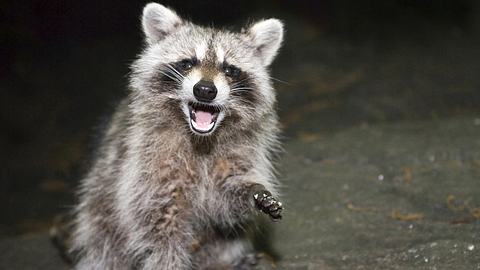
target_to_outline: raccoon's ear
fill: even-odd
[[[143,30],[146,36],[146,40],[149,44],[153,44],[161,40],[174,31],[183,23],[181,18],[172,10],[167,8],[164,6],[157,3],[150,3],[145,6],[143,10],[142,23]]]
[[[270,65],[277,53],[277,52],[280,47],[283,40],[283,26],[282,22],[276,19],[266,19],[258,22],[252,25],[246,32],[249,37],[253,43],[257,51],[258,55],[262,60],[262,63],[266,66]]]

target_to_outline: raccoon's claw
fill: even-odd
[[[283,209],[282,203],[274,199],[270,192],[265,190],[263,190],[254,193],[253,197],[255,201],[257,208],[266,214],[267,214],[273,219],[271,220],[277,221],[281,219],[282,218],[281,213]]]

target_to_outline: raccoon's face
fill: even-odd
[[[227,125],[230,132],[235,132],[249,128],[267,114],[272,112],[275,99],[267,69],[275,56],[283,38],[283,25],[276,19],[265,20],[257,23],[240,33],[236,33],[197,26],[181,19],[173,11],[155,3],[145,6],[142,22],[147,42],[147,48],[133,66],[132,87],[163,112],[162,117],[170,117],[169,121],[182,121],[181,125],[187,125],[194,135],[208,136]]]

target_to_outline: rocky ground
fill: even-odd
[[[279,176],[283,184],[285,212],[283,221],[273,224],[272,241],[279,261],[263,263],[264,268],[294,269],[480,269],[480,78],[479,23],[467,29],[452,25],[438,25],[434,28],[428,23],[419,20],[413,34],[406,28],[393,29],[390,34],[368,35],[363,38],[323,30],[315,26],[315,21],[304,21],[284,14],[287,27],[285,47],[273,68],[279,100],[279,110],[284,130],[284,152],[278,162]],[[117,98],[120,78],[126,71],[125,57],[120,51],[134,52],[135,47],[110,40],[93,44],[72,45],[69,50],[57,52],[70,58],[58,57],[43,69],[34,69],[27,60],[18,60],[18,80],[24,82],[22,89],[43,88],[50,97],[33,96],[41,102],[27,101],[28,112],[17,105],[10,116],[22,116],[24,126],[35,127],[25,132],[35,134],[31,140],[15,133],[1,143],[6,154],[1,161],[10,166],[1,175],[0,269],[67,269],[48,239],[47,232],[54,216],[68,208],[73,203],[73,191],[82,169],[82,160],[86,159],[93,126],[112,99]],[[105,91],[76,92],[69,96],[60,91],[65,88],[91,89],[95,85]],[[16,100],[1,98],[2,108],[22,103],[21,95]],[[96,66],[98,55],[107,55],[101,60],[113,68],[106,71]],[[70,83],[79,77],[94,78],[95,82],[83,81],[80,86]],[[18,85],[3,81],[1,87],[14,91]],[[120,50],[108,54],[113,43]],[[84,116],[86,103],[91,110]],[[25,83],[22,76],[29,77],[31,81]],[[81,100],[83,105],[76,104],[73,100]]]
[[[281,164],[282,177],[286,185],[286,208],[285,219],[277,227],[276,245],[285,260],[280,268],[285,269],[480,269],[480,206],[479,193],[480,159],[479,119],[465,118],[456,118],[439,121],[425,121],[353,127],[325,136],[309,135],[286,145],[287,154]]]

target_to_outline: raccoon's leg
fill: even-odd
[[[60,255],[68,265],[72,265],[75,257],[75,255],[70,252],[72,245],[72,232],[74,228],[73,219],[72,215],[66,214],[62,214],[54,218],[54,223],[50,230],[50,234],[51,240],[56,248],[58,249]]]
[[[142,267],[138,269],[149,270],[169,269],[174,270],[184,270],[191,269],[190,255],[188,250],[182,247],[182,243],[163,243],[163,245],[155,248],[142,263]]]
[[[283,209],[282,203],[275,199],[272,195],[262,184],[249,182],[240,182],[240,184],[236,181],[227,181],[231,184],[224,185],[226,195],[232,196],[227,201],[233,202],[232,211],[237,211],[237,214],[248,216],[248,212],[252,212],[252,207],[256,207],[257,209],[270,216],[272,220],[276,221],[282,218],[281,214]]]
[[[174,201],[169,201],[171,203],[151,205],[146,218],[144,218],[146,223],[138,224],[136,235],[140,237],[132,241],[129,245],[137,249],[142,250],[142,258],[139,269],[148,270],[170,269],[175,270],[182,270],[191,269],[191,252],[189,249],[192,242],[194,242],[194,233],[191,228],[190,219],[184,214],[189,210],[185,210],[184,205],[175,203]],[[166,195],[161,197],[167,197]],[[178,197],[179,195],[173,195]]]
[[[210,239],[208,243],[204,243],[195,255],[195,260],[194,269],[203,270],[251,270],[257,263],[257,257],[251,253],[253,249],[250,243],[243,238],[233,239],[227,239],[222,236],[217,236],[218,238],[214,239]]]
[[[73,269],[78,270],[128,270],[129,268],[127,264],[116,260],[111,258],[108,258],[103,255],[99,254],[96,252],[90,252],[90,253],[81,258],[75,265]]]
[[[233,265],[233,269],[236,270],[249,270],[254,269],[255,266],[258,265],[259,261],[261,258],[261,254],[257,253],[251,253],[244,256],[238,260],[234,261]]]
[[[73,269],[78,270],[126,270],[130,268],[130,264],[126,261],[126,257],[116,247],[118,246],[109,234],[93,226],[83,224],[82,229],[86,229],[80,233],[82,235],[77,234],[77,239],[75,239],[71,252],[76,255]]]

